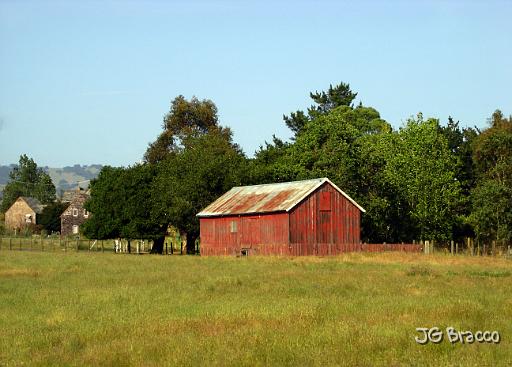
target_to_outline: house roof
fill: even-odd
[[[64,202],[72,202],[77,196],[84,195],[90,196],[90,189],[84,190],[80,188],[76,189],[73,189],[64,191],[62,194],[61,201]]]
[[[365,210],[327,178],[318,178],[309,180],[259,185],[234,187],[197,214],[198,217],[208,217],[228,215],[279,212],[283,211],[287,213],[313,192],[325,183],[329,184],[344,196],[360,210],[365,213]]]
[[[33,197],[20,197],[20,199],[24,200],[27,204],[35,213],[40,214],[42,211],[44,207],[45,206],[41,204],[39,200]]]
[[[90,190],[89,190],[85,192],[83,191],[75,191],[75,193],[69,204],[61,215],[61,218],[70,215],[65,213],[72,207],[77,208],[83,208],[83,206],[85,202],[90,196]]]

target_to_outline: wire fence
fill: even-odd
[[[90,239],[29,236],[0,236],[0,251],[25,251],[60,252],[89,252],[142,254],[151,253],[153,246],[153,241],[143,240],[131,240],[129,245],[127,239],[99,240]],[[412,252],[429,254],[436,253],[450,253],[454,255],[479,256],[497,256],[512,257],[512,246],[499,246],[494,243],[487,245],[479,245],[468,239],[462,243],[436,244],[432,241],[423,241],[419,243],[411,244],[359,244],[358,251],[366,252],[384,252],[391,251]],[[186,243],[180,239],[166,238],[162,253],[166,255],[182,255],[187,254]],[[188,254],[200,254],[200,244],[199,240],[195,242],[194,251],[189,251]]]
[[[150,253],[153,248],[153,241],[143,240],[131,240],[129,244],[127,239],[100,240],[73,238],[45,237],[35,236],[31,237],[21,236],[15,237],[0,237],[0,251],[8,250],[13,251],[68,252],[100,252],[142,254]],[[184,241],[179,241],[165,240],[162,253],[166,255],[182,255],[187,254],[186,245]],[[199,244],[197,241],[194,253],[199,253]],[[192,253],[189,250],[188,254]]]
[[[0,250],[29,251],[62,252],[74,251],[103,252],[114,252],[114,245],[112,241],[102,240],[75,239],[57,238],[28,237],[0,237]]]

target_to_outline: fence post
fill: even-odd
[[[104,252],[104,244],[103,240],[101,240],[101,244],[102,252]]]
[[[450,243],[451,247],[451,254],[454,255],[454,242],[452,239]]]
[[[76,248],[77,253],[79,250],[79,239],[77,239]]]
[[[9,250],[12,250],[12,239],[13,238],[9,237]]]

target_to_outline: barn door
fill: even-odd
[[[261,239],[260,222],[258,217],[252,216],[254,217],[242,217],[242,225],[241,248],[250,248],[261,243]]]
[[[329,246],[332,242],[332,193],[328,191],[324,192],[320,192],[318,204],[317,229],[317,241],[315,250],[317,255],[327,255],[330,251],[328,250]]]

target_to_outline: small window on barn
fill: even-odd
[[[233,233],[237,233],[237,224],[239,224],[235,221],[231,221],[230,224],[230,232]]]
[[[320,211],[331,211],[331,192],[321,192],[320,195]]]
[[[25,217],[25,222],[28,223],[32,223],[32,216],[30,214],[26,214]]]
[[[84,211],[84,217],[87,218],[88,218],[89,214],[89,213],[85,208]]]
[[[79,232],[79,226],[77,225],[73,225],[72,228],[72,233],[74,234],[78,234]]]
[[[74,214],[71,214],[75,217],[79,216],[78,215],[78,210],[77,208],[73,208],[72,213]]]

